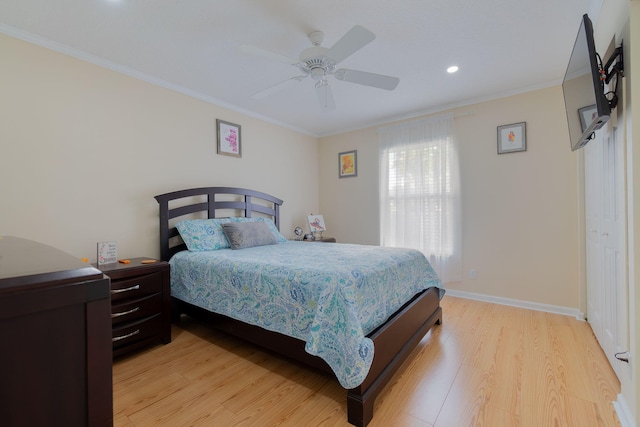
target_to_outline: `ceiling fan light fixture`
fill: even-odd
[[[317,81],[321,81],[324,79],[325,75],[325,70],[322,68],[318,67],[311,70],[310,74],[313,80]]]

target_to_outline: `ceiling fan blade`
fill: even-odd
[[[325,80],[321,80],[316,83],[316,92],[321,108],[325,111],[330,111],[335,110],[335,103],[333,95],[331,88]]]
[[[273,94],[283,90],[293,85],[302,81],[306,76],[296,76],[278,83],[251,96],[251,98],[256,99],[262,99],[267,97]]]
[[[245,53],[248,54],[282,62],[289,64],[297,64],[301,60],[288,57],[275,52],[274,52],[257,47],[250,45],[241,45],[240,50]]]
[[[356,25],[349,31],[328,50],[325,55],[335,63],[337,64],[363,47],[375,39],[375,35],[370,31],[362,26]]]
[[[347,69],[340,69],[335,72],[335,77],[339,80],[345,81],[378,88],[388,90],[394,90],[397,86],[399,82],[399,78],[395,77],[372,73]]]

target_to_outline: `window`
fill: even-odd
[[[380,179],[381,245],[414,248],[423,252],[444,282],[461,280],[460,215],[460,199],[458,179],[458,163],[453,130],[453,115],[445,115],[409,123],[380,128]]]

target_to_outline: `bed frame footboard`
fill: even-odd
[[[368,336],[374,341],[375,349],[374,358],[368,376],[359,387],[349,390],[347,394],[348,420],[351,424],[358,426],[366,426],[373,417],[375,399],[433,325],[442,323],[442,310],[439,305],[439,291],[435,288],[431,288],[416,296],[383,325]]]
[[[384,324],[368,336],[374,341],[375,349],[374,358],[368,375],[364,382],[358,387],[347,391],[347,402],[348,420],[352,425],[363,427],[367,425],[373,417],[375,400],[379,394],[433,325],[442,323],[442,311],[439,305],[439,291],[435,288],[431,288],[417,295]],[[199,307],[174,299],[172,311],[176,319],[183,313],[209,324],[215,328],[298,362],[333,375],[331,368],[321,358],[306,353],[304,341],[266,330],[257,326],[244,323],[220,314],[210,312]]]

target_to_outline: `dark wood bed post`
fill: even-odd
[[[347,391],[347,407],[349,423],[362,427],[366,426],[373,417],[375,399],[432,326],[442,322],[442,310],[439,304],[440,294],[438,288],[429,288],[416,295],[382,325],[367,336],[373,340],[375,348],[374,358],[367,377],[360,386]],[[168,261],[176,253],[187,248],[181,241],[172,246],[170,239],[179,236],[177,229],[169,226],[170,219],[189,214],[206,212],[209,218],[215,218],[216,209],[234,209],[242,212],[247,217],[251,217],[254,211],[272,217],[278,230],[280,226],[279,219],[281,200],[267,194],[247,189],[227,187],[208,187],[178,191],[156,196],[160,210],[160,250],[162,260]],[[172,318],[179,318],[182,313],[208,322],[218,329],[268,349],[296,361],[327,372],[333,373],[325,361],[304,351],[305,342],[288,336],[273,332],[214,313],[176,299],[172,298]],[[169,209],[169,201],[196,196],[207,196],[207,202],[194,202],[188,205]],[[243,201],[215,201],[216,194],[230,194],[243,196]],[[262,204],[253,204],[252,197],[272,203],[274,207],[266,207]]]

